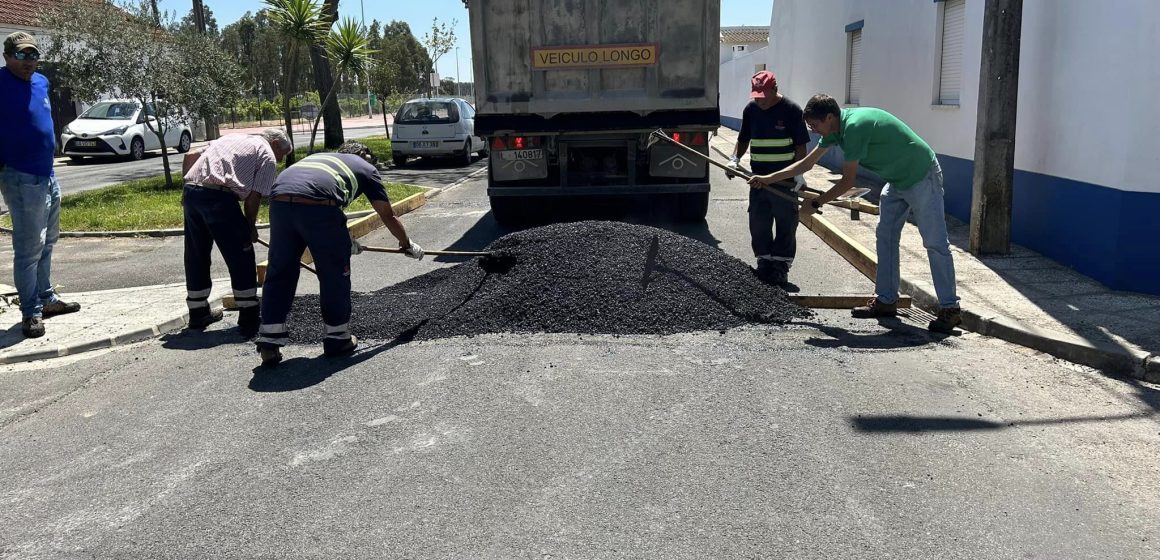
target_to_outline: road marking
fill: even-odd
[[[447,191],[457,187],[471,179],[487,171],[488,168],[485,166],[450,184],[443,188],[444,191]]]

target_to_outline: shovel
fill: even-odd
[[[495,251],[491,252],[483,251],[426,250],[425,250],[424,255],[463,257],[481,257],[480,266],[490,273],[506,273],[514,266],[517,260],[515,256],[505,251]],[[406,251],[400,248],[396,248],[377,246],[363,246],[363,251],[384,253],[405,254]]]
[[[317,275],[317,271],[312,267],[305,263],[299,262],[299,265],[304,269],[316,275]],[[260,238],[258,238],[257,242],[268,249],[271,248],[269,244]]]
[[[665,140],[686,152],[696,156],[724,170],[730,174],[738,176],[748,181],[752,179],[752,171],[736,168],[732,168],[673,139],[660,128],[650,134],[646,149],[650,147],[660,140]],[[870,189],[857,187],[850,190],[834,202],[863,197]],[[765,186],[763,188],[787,200],[792,200],[797,204],[801,204],[798,199],[778,190]],[[820,195],[821,192],[805,186],[805,189]],[[785,182],[786,186],[793,187]]]

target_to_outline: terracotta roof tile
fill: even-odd
[[[63,0],[0,0],[0,24],[18,27],[35,27],[35,20],[39,12],[43,9],[64,3]]]
[[[759,43],[768,41],[769,35],[769,26],[728,26],[726,27],[721,27],[721,42],[728,44],[738,44]]]

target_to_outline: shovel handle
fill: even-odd
[[[424,250],[424,254],[436,256],[489,256],[493,254],[489,252],[460,251],[442,250]],[[404,254],[404,250],[400,248],[396,248],[376,246],[363,246],[363,251],[387,253]]]
[[[304,269],[316,275],[317,275],[317,271],[313,268],[305,263],[299,262],[299,265]],[[257,241],[259,244],[267,248],[271,248],[269,244],[260,238],[258,238]]]

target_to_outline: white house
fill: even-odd
[[[1160,148],[1160,110],[1154,98],[1160,87],[1160,65],[1151,60],[1160,47],[1160,2],[1146,0],[1024,0],[1022,23],[1012,232],[1013,241],[1048,256],[1114,288],[1160,295],[1160,226],[1160,180],[1154,170]],[[784,92],[803,105],[812,94],[825,91],[847,106],[865,105],[887,109],[909,124],[937,153],[944,170],[948,213],[968,222],[970,214],[984,0],[776,0],[773,10],[769,62]]]
[[[768,46],[770,29],[766,26],[723,26],[720,30],[720,60],[722,64],[729,60],[739,57]]]
[[[749,101],[751,76],[758,71],[767,69],[768,63],[770,27],[766,26],[727,26],[721,28],[719,86],[721,124],[739,130],[741,123],[740,117],[745,106]]]

